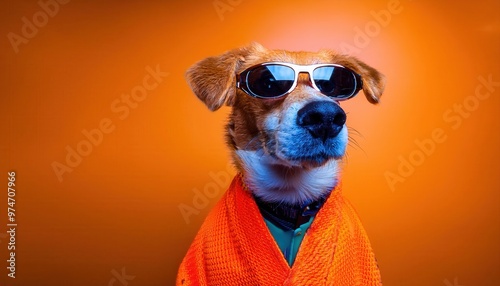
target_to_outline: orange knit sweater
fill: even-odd
[[[367,236],[354,209],[343,197],[339,185],[334,189],[328,199],[318,213],[306,234],[298,252],[293,267],[289,266],[267,227],[252,196],[243,185],[240,176],[236,176],[228,190],[205,220],[182,262],[177,277],[177,285],[221,285],[226,286],[239,285],[337,285],[341,286],[360,285],[381,286],[381,282],[379,270]]]

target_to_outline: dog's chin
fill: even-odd
[[[322,153],[312,155],[297,157],[291,157],[283,156],[282,154],[278,155],[277,151],[270,154],[276,161],[275,164],[279,165],[283,165],[284,167],[295,168],[302,168],[308,170],[321,167],[328,163],[329,161],[334,160],[338,160],[342,159],[343,155],[334,155]]]
[[[328,161],[329,160],[325,160],[319,161],[314,160],[312,161],[301,161],[301,166],[305,169],[309,169],[318,168],[325,165]]]
[[[299,167],[306,169],[320,168],[332,160],[337,160],[342,159],[345,153],[348,139],[347,128],[343,128],[336,137],[323,141],[316,138],[312,138],[310,134],[302,130],[291,132],[268,132],[264,138],[272,138],[263,142],[261,147],[268,155],[273,157],[278,163],[286,166]],[[293,137],[291,134],[295,134]]]

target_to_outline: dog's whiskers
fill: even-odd
[[[348,145],[357,150],[359,150],[366,154],[366,153],[363,149],[359,143],[354,137],[354,136],[358,136],[362,138],[364,138],[362,134],[358,131],[355,129],[351,127],[348,127]],[[344,160],[345,164],[348,164],[349,158],[349,149],[347,149],[344,156]]]
[[[348,127],[349,134],[348,139],[348,145],[351,146],[356,149],[365,152],[359,143],[354,137],[354,136],[358,136],[362,138],[364,138],[362,134],[358,131],[355,129],[351,127]]]
[[[243,150],[254,149],[256,148],[253,148],[257,146],[253,145],[259,140],[259,135],[258,135],[254,137],[244,146]]]

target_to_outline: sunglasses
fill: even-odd
[[[297,85],[299,73],[304,72],[308,73],[312,86],[323,94],[332,98],[338,101],[351,98],[357,94],[362,87],[362,81],[361,76],[349,69],[340,65],[332,64],[296,65],[296,64],[277,62],[268,62],[252,66],[237,75],[236,86],[251,96],[258,98],[268,99],[281,97],[288,94],[294,90]]]

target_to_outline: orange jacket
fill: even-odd
[[[354,209],[342,196],[340,186],[336,187],[316,216],[305,236],[292,268],[288,264],[268,229],[250,192],[243,185],[240,176],[236,176],[230,187],[205,220],[182,262],[177,277],[177,285],[221,285],[226,286],[239,285],[337,285],[341,286],[360,285],[381,286],[381,282],[379,270],[367,236]]]

